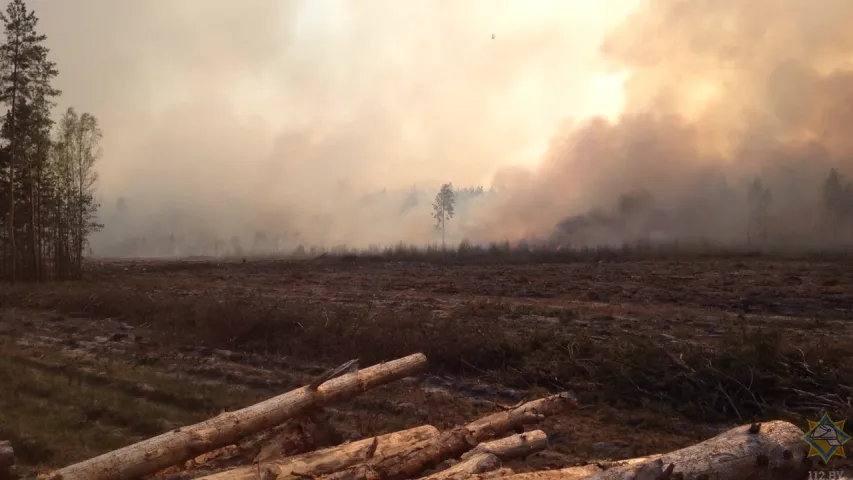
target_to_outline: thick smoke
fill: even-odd
[[[649,0],[605,38],[600,52],[614,66],[628,70],[625,111],[617,120],[592,119],[556,135],[542,164],[520,180],[499,210],[504,234],[516,238],[555,231],[557,241],[571,243],[611,243],[643,238],[698,238],[738,243],[747,240],[747,183],[758,176],[773,192],[769,215],[771,237],[780,242],[810,243],[820,238],[821,184],[831,167],[853,175],[853,31],[847,26],[853,15],[853,3],[842,0],[800,2],[793,0],[765,0],[746,2],[735,0]],[[635,209],[624,210],[625,195],[644,198]]]
[[[470,197],[450,224],[449,240],[495,241],[554,236],[561,243],[610,243],[642,238],[698,238],[743,242],[747,223],[746,184],[757,176],[771,189],[771,235],[808,243],[819,221],[820,185],[830,166],[853,175],[853,31],[846,26],[853,12],[850,1],[738,0],[472,1],[204,0],[117,2],[112,0],[32,1],[59,68],[63,103],[97,115],[105,133],[100,189],[105,230],[92,239],[95,252],[126,254],[197,254],[232,248],[292,248],[298,244],[327,246],[433,242],[438,239],[430,221],[430,204],[437,187],[450,180],[457,186],[495,185],[497,193]],[[625,77],[624,91],[612,83]]]
[[[118,2],[113,0],[31,1],[60,70],[58,85],[64,92],[60,109],[71,104],[100,118],[105,135],[100,174],[101,215],[107,228],[92,240],[96,253],[127,239],[123,254],[170,253],[149,245],[173,237],[186,247],[181,253],[209,253],[215,242],[230,244],[236,235],[248,249],[258,233],[295,247],[298,243],[328,246],[434,242],[437,238],[430,221],[431,195],[448,180],[461,187],[486,184],[500,165],[529,161],[565,112],[583,116],[617,107],[619,100],[595,101],[596,43],[624,13],[601,15],[622,0],[610,0],[591,7],[582,2],[553,3],[481,0],[420,2],[315,0],[157,0]],[[413,206],[405,208],[413,188],[422,193]],[[452,238],[462,238],[464,219],[458,219]]]

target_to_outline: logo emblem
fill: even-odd
[[[843,447],[852,437],[844,432],[845,419],[834,423],[826,412],[823,417],[817,422],[808,420],[809,425],[809,429],[801,438],[810,446],[809,457],[818,456],[826,463],[834,456],[847,457]]]

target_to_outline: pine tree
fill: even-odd
[[[39,244],[40,203],[37,198],[44,187],[42,176],[49,152],[50,110],[54,105],[52,99],[61,93],[50,85],[58,73],[54,63],[48,60],[49,49],[43,44],[47,36],[35,32],[38,19],[33,11],[28,10],[24,0],[12,0],[0,16],[5,32],[5,42],[0,47],[0,101],[7,106],[0,135],[7,143],[2,156],[5,181],[7,186],[4,204],[6,215],[6,255],[8,259],[5,272],[12,281],[20,277],[19,260],[26,256],[30,263],[26,271],[29,277],[41,278]],[[18,247],[21,230],[25,231],[28,242],[27,248]]]
[[[447,220],[453,218],[454,214],[455,194],[451,183],[443,185],[438,193],[433,204],[433,217],[436,221],[436,228],[440,229],[442,236],[442,249],[445,249],[445,238],[446,224]]]
[[[844,219],[846,207],[843,177],[835,168],[832,168],[824,182],[823,187],[822,197],[825,216],[825,220],[831,233],[834,238],[838,237]]]

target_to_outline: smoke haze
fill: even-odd
[[[499,193],[475,198],[461,206],[447,238],[486,241],[566,234],[572,242],[610,243],[649,233],[731,240],[744,238],[746,183],[758,174],[773,191],[772,216],[775,230],[796,236],[812,230],[822,179],[831,165],[846,173],[853,164],[853,32],[846,25],[853,16],[853,4],[843,0],[772,0],[490,1],[196,0],[168,1],[31,0],[59,68],[60,111],[70,104],[99,118],[105,134],[99,186],[105,230],[92,239],[96,254],[130,237],[174,235],[187,241],[186,253],[206,253],[214,242],[240,236],[248,246],[256,232],[284,238],[287,245],[362,245],[436,241],[429,216],[431,197],[441,184],[451,180],[455,186],[496,185]],[[637,210],[617,206],[625,193],[645,199]],[[634,218],[615,230],[607,224],[620,215]],[[152,253],[138,244],[120,253]]]
[[[571,241],[602,243],[631,239],[632,235],[659,232],[670,237],[699,237],[714,240],[744,242],[747,222],[747,182],[759,175],[773,193],[769,223],[781,241],[811,243],[820,217],[820,187],[831,166],[849,174],[853,161],[853,32],[845,25],[853,16],[853,3],[831,0],[804,3],[791,0],[742,2],[735,0],[651,0],[644,3],[602,41],[601,54],[611,64],[629,72],[625,87],[625,109],[617,121],[594,119],[556,133],[550,149],[529,179],[521,180],[500,211],[509,235],[540,234],[569,215],[577,215],[557,229]],[[651,197],[638,212],[628,214],[616,206],[623,193]],[[591,208],[604,211],[585,214]]]

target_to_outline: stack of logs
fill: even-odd
[[[546,432],[526,428],[542,419],[578,407],[573,396],[565,392],[507,408],[472,422],[443,432],[428,425],[294,455],[293,428],[299,418],[309,418],[324,406],[353,397],[369,389],[421,372],[427,365],[426,356],[417,354],[357,371],[353,361],[329,371],[309,385],[237,411],[227,412],[198,424],[184,427],[58,470],[40,475],[40,479],[65,480],[125,480],[141,478],[228,480],[303,479],[336,480],[391,480],[417,478],[447,480],[504,478],[508,480],[713,479],[727,480],[768,478],[786,480],[807,479],[811,463],[801,429],[785,421],[775,421],[738,427],[698,444],[674,452],[608,463],[595,463],[566,469],[519,473],[502,467],[502,461],[524,457],[549,447]],[[0,480],[11,474],[12,452],[8,443],[0,442]]]

